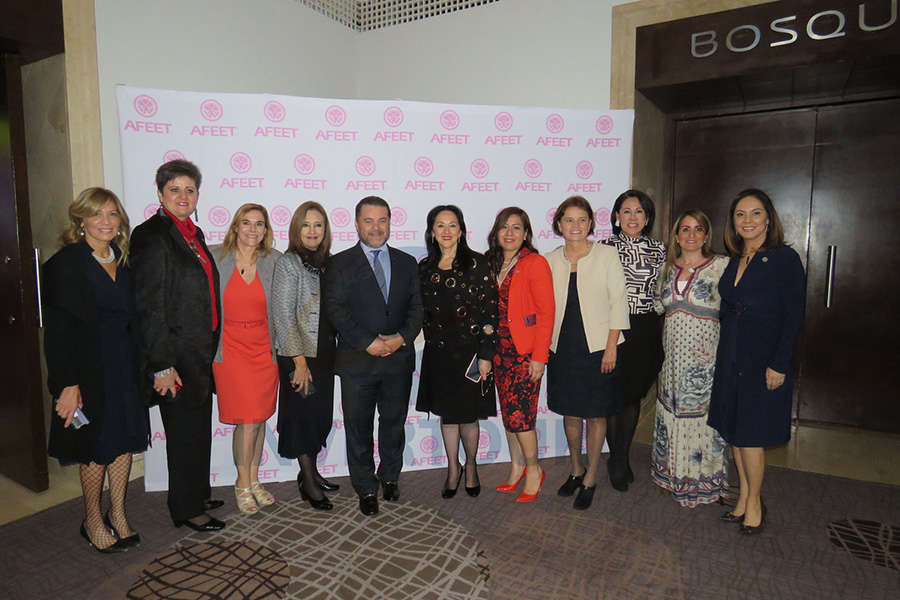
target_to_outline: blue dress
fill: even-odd
[[[734,284],[739,261],[731,259],[718,284],[721,299],[720,314],[720,333],[708,422],[729,444],[740,447],[765,447],[783,444],[789,441],[793,383],[793,354],[797,337],[802,326],[805,303],[805,274],[798,254],[788,246],[756,253],[738,283]],[[767,390],[765,376],[766,367],[786,375],[785,383],[775,390]]]

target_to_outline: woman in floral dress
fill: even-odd
[[[683,506],[690,507],[714,502],[727,493],[727,443],[706,422],[713,379],[719,332],[719,306],[718,281],[728,263],[728,257],[713,255],[710,245],[710,221],[700,210],[688,210],[679,217],[671,233],[666,263],[660,278],[658,311],[665,311],[663,338],[665,359],[659,376],[650,478],[660,487],[671,492],[675,500]]]

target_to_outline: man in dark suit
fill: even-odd
[[[390,232],[390,208],[383,198],[372,196],[363,199],[356,205],[356,228],[361,240],[358,244],[334,256],[326,270],[324,309],[339,335],[335,371],[340,377],[348,462],[353,487],[360,498],[360,510],[365,516],[378,513],[377,492],[380,480],[385,501],[399,499],[398,477],[401,470],[405,435],[404,429],[411,387],[411,376],[415,366],[414,340],[422,327],[423,313],[416,261],[409,255],[386,245]],[[377,406],[379,416],[379,446],[380,464],[376,475],[374,461],[374,414]]]

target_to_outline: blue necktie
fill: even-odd
[[[388,292],[386,284],[386,280],[384,271],[378,259],[379,254],[382,250],[372,250],[373,260],[373,269],[376,281],[383,296],[386,303],[388,300]]]

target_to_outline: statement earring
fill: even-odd
[[[614,225],[616,227],[620,227],[620,220],[617,218]]]

